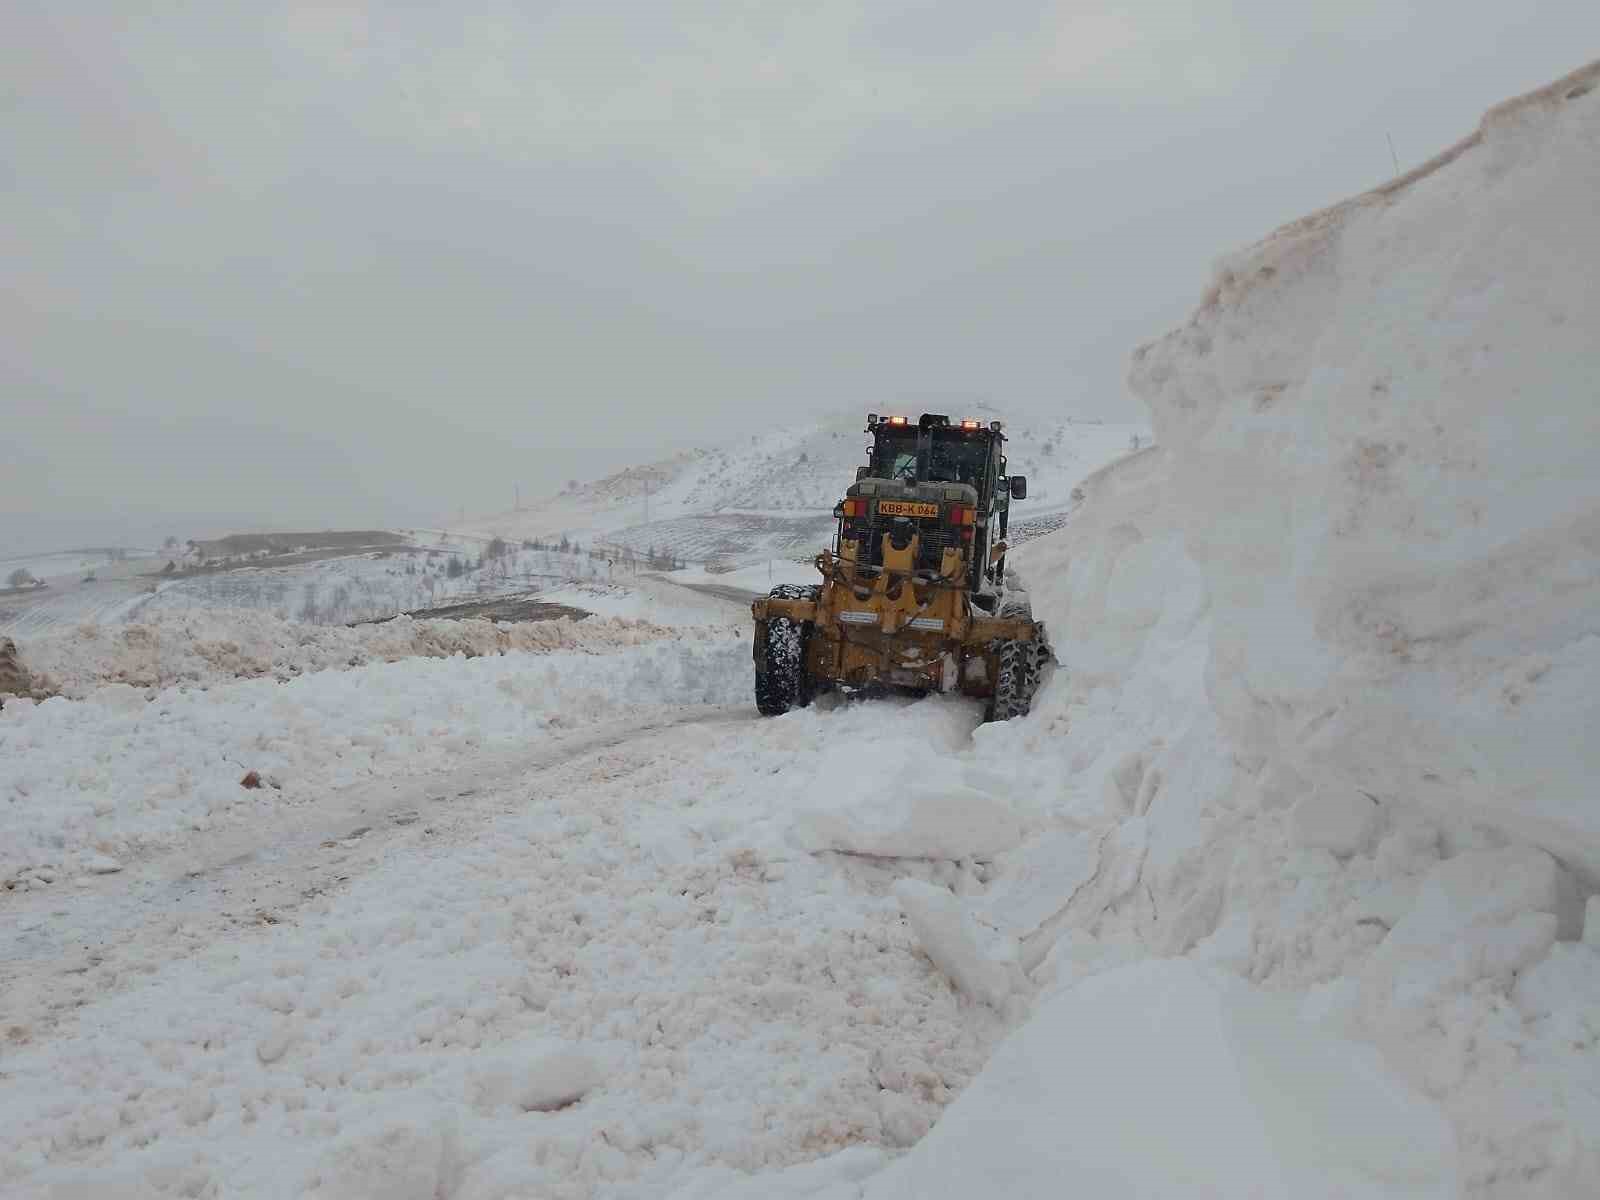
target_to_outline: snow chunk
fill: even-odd
[[[1098,975],[1049,1002],[998,1050],[989,1065],[899,1167],[869,1184],[866,1200],[955,1200],[976,1195],[1079,1195],[1109,1198],[1206,1195],[1439,1200],[1457,1195],[1454,1135],[1438,1109],[1387,1072],[1375,1052],[1317,1031],[1294,1019],[1280,1004],[1240,981],[1213,977],[1185,960],[1155,960]]]
[[[1296,845],[1306,849],[1324,849],[1340,857],[1347,857],[1364,849],[1369,845],[1377,826],[1378,808],[1372,800],[1363,794],[1324,786],[1303,797],[1295,806],[1291,815],[1291,835]]]
[[[1028,937],[1063,910],[1100,869],[1103,834],[1068,830],[1052,830],[1027,843],[1005,861],[1005,873],[979,900],[985,921],[1018,937]]]
[[[976,923],[960,899],[944,889],[915,880],[903,879],[894,883],[894,894],[924,950],[937,966],[967,995],[998,1008],[1004,1003],[1012,988],[1008,964],[985,949]]]
[[[516,1104],[525,1111],[553,1111],[577,1102],[602,1083],[602,1073],[594,1059],[577,1047],[567,1047],[544,1054],[528,1064],[526,1076],[515,1097]]]
[[[934,859],[990,858],[1021,843],[1025,834],[1021,817],[1002,800],[974,788],[954,785],[940,788],[912,787],[879,803],[875,799],[865,804],[853,794],[851,808],[816,808],[799,813],[795,828],[802,845],[813,851],[832,850],[873,856]]]
[[[181,1103],[179,1113],[182,1120],[186,1125],[195,1126],[204,1124],[214,1116],[217,1109],[215,1093],[209,1088],[197,1085],[188,1090]]]
[[[1565,871],[1545,852],[1528,847],[1512,847],[1499,850],[1467,852],[1437,865],[1422,882],[1414,908],[1396,924],[1362,972],[1362,989],[1368,1015],[1382,1027],[1421,1027],[1428,1019],[1426,1006],[1483,978],[1524,970],[1543,959],[1559,936],[1572,940],[1581,929],[1575,887]]]
[[[263,1065],[270,1065],[281,1059],[296,1039],[296,1030],[291,1023],[285,1022],[275,1027],[257,1043],[256,1050],[257,1057]]]
[[[1442,862],[1430,871],[1419,890],[1416,904],[1390,935],[1389,941],[1405,944],[1431,944],[1450,940],[1469,929],[1503,923],[1527,912],[1542,912],[1558,917],[1558,935],[1564,940],[1576,940],[1582,928],[1576,890],[1569,876],[1549,854],[1535,848],[1518,846],[1497,850],[1468,852]]]
[[[117,873],[123,870],[122,864],[112,857],[102,854],[96,854],[86,859],[84,863],[85,869],[91,873],[104,875]]]
[[[495,1067],[478,1077],[475,1088],[478,1107],[484,1110],[511,1107],[527,1112],[552,1112],[576,1103],[603,1083],[603,1073],[595,1059],[575,1045],[559,1043],[544,1045],[523,1057],[523,1061],[507,1063],[504,1059],[505,1050]]]

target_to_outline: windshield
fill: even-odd
[[[929,475],[932,480],[964,483],[981,489],[989,452],[988,440],[964,435],[956,431],[934,430]]]
[[[935,429],[932,434],[928,480],[932,481],[964,483],[982,489],[989,456],[989,443],[986,439],[969,436],[953,430]],[[905,481],[916,480],[917,436],[913,429],[900,433],[879,435],[874,447],[871,468],[872,476]]]
[[[874,447],[871,472],[874,477],[911,481],[915,480],[917,451],[915,430],[895,435],[879,435]]]

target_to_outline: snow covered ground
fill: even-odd
[[[1595,493],[1600,64],[1489,113],[1478,134],[1409,179],[1303,221],[1225,259],[1191,322],[1135,355],[1132,384],[1154,414],[1158,447],[1091,474],[1065,526],[1014,555],[1060,656],[1028,719],[984,727],[968,701],[831,703],[761,722],[751,714],[746,631],[726,632],[730,604],[667,580],[580,585],[627,617],[660,600],[719,628],[626,644],[395,661],[146,692],[123,686],[0,712],[10,893],[0,893],[0,1194],[41,1200],[71,1195],[928,1200],[997,1196],[1583,1199],[1600,1179],[1600,830],[1594,805],[1600,546]],[[751,570],[680,581],[748,583]]]
[[[416,771],[536,739],[549,730],[688,704],[731,704],[748,690],[748,648],[724,630],[659,640],[663,631],[609,623],[580,634],[584,626],[534,625],[503,631],[383,625],[340,640],[352,656],[382,658],[409,645],[424,653],[454,652],[452,657],[406,657],[353,670],[320,670],[281,682],[270,674],[274,654],[287,672],[297,659],[314,664],[331,648],[325,643],[238,645],[181,643],[178,653],[195,655],[191,673],[207,679],[233,668],[253,677],[199,688],[170,687],[157,691],[120,682],[95,688],[82,700],[11,701],[0,712],[0,795],[7,805],[6,836],[0,848],[0,880],[81,873],[104,855],[122,859],[168,845],[230,814],[257,815],[277,804],[312,804],[328,787]],[[250,771],[259,775],[261,787],[240,786]]]
[[[891,884],[906,873],[949,884],[965,875],[955,864],[889,865],[795,847],[788,834],[820,763],[882,763],[886,744],[905,762],[969,755],[973,707],[936,702],[813,711],[759,723],[745,706],[684,712],[670,729],[593,727],[562,757],[517,713],[525,737],[487,737],[474,753],[433,757],[447,771],[416,786],[361,781],[353,798],[332,777],[315,804],[194,833],[179,853],[128,862],[122,872],[11,896],[4,936],[6,1053],[0,1186],[11,1197],[81,1194],[379,1197],[656,1195],[735,1182],[747,1172],[806,1163],[849,1147],[857,1174],[918,1137],[981,1065],[1005,1021],[949,988],[902,923]],[[478,679],[478,691],[497,694],[496,673],[519,666],[508,658],[402,664],[251,687],[293,689],[420,666]],[[711,669],[702,698],[718,699],[723,673]],[[520,668],[528,692],[547,681]]]

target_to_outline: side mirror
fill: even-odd
[[[1009,476],[1009,489],[1011,498],[1019,500],[1025,499],[1027,494],[1027,483],[1025,475]]]

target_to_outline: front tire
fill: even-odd
[[[755,677],[755,697],[759,713],[765,716],[779,716],[793,708],[807,706],[811,698],[805,663],[807,627],[786,617],[775,617],[758,626],[755,637],[764,640],[764,655],[759,657]]]

